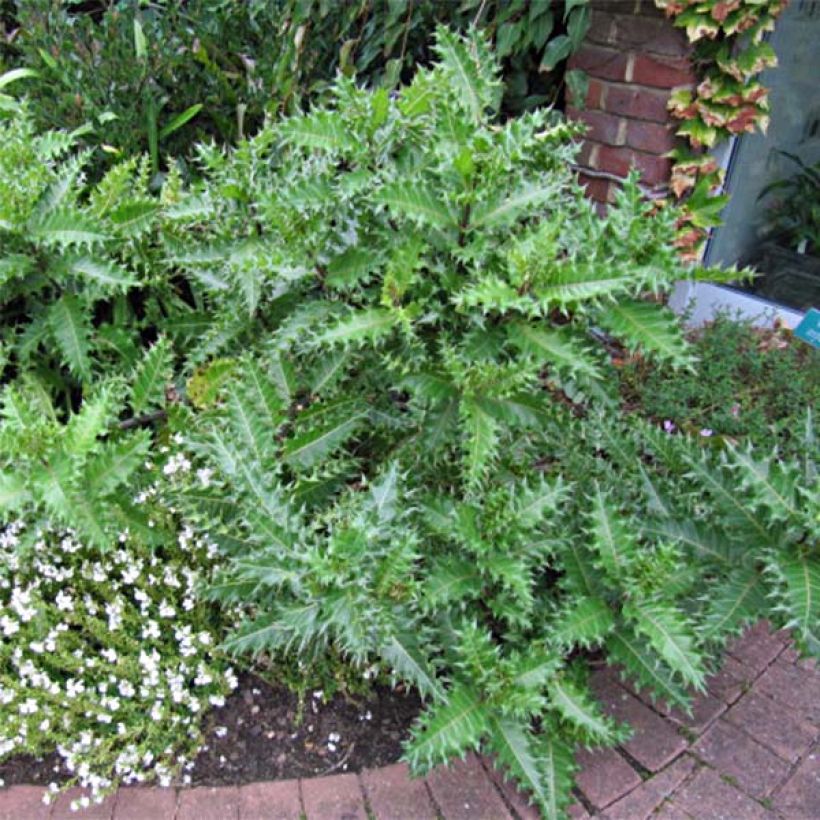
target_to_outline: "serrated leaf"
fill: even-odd
[[[142,466],[149,454],[151,443],[151,431],[143,430],[116,442],[108,442],[104,443],[99,454],[86,468],[86,484],[91,495],[103,496],[109,494],[128,481],[132,474]]]
[[[575,646],[591,647],[600,643],[614,627],[615,622],[612,611],[605,601],[597,597],[585,597],[579,600],[573,600],[571,604],[559,612],[551,625],[547,634],[549,641],[561,646],[569,648]]]
[[[477,401],[470,399],[465,399],[460,406],[461,427],[463,431],[463,446],[465,472],[469,482],[474,486],[478,484],[496,455],[498,443],[498,422]]]
[[[307,116],[297,117],[292,117],[280,124],[279,132],[287,143],[298,146],[332,152],[348,152],[357,148],[357,141],[347,128],[344,119],[336,112],[316,111]]]
[[[654,654],[644,638],[638,636],[631,630],[620,624],[607,636],[606,645],[610,662],[621,665],[632,680],[649,689],[656,698],[677,706],[688,712],[690,708],[690,700],[685,691],[674,679],[668,668],[661,664],[659,657]]]
[[[529,215],[542,204],[556,198],[560,191],[560,186],[556,181],[540,185],[528,185],[516,191],[492,199],[477,206],[470,219],[470,227],[474,229],[499,227],[511,224]]]
[[[610,745],[620,739],[620,734],[614,722],[603,713],[600,707],[585,690],[566,677],[556,676],[547,685],[550,707],[562,718],[578,730],[594,745]]]
[[[439,700],[445,696],[440,684],[436,677],[435,670],[427,657],[422,652],[415,637],[408,633],[398,633],[391,636],[379,649],[379,653],[383,660],[403,679],[417,688],[422,698],[430,697]]]
[[[108,238],[97,221],[89,216],[73,211],[58,210],[47,214],[30,226],[31,233],[33,237],[46,243],[66,248],[81,246],[90,246],[104,242]]]
[[[457,219],[451,208],[437,197],[432,186],[409,182],[397,182],[380,188],[373,197],[375,202],[386,205],[394,215],[412,219],[435,228],[444,229],[454,228],[457,224]]]
[[[118,232],[127,236],[137,236],[150,228],[155,214],[159,211],[159,204],[152,200],[134,200],[120,203],[107,213],[107,218],[116,228]]]
[[[438,27],[436,34],[435,50],[441,65],[447,70],[453,83],[456,96],[462,106],[468,111],[475,122],[479,122],[485,114],[485,109],[494,109],[497,104],[494,79],[487,71],[492,71],[492,60],[482,61],[480,33],[475,35],[472,40],[464,39],[442,27]]]
[[[111,420],[114,408],[114,403],[110,390],[103,389],[91,398],[84,400],[79,411],[71,415],[65,427],[65,432],[67,451],[74,457],[83,456],[95,448],[99,439],[106,431]]]
[[[670,312],[658,305],[642,301],[620,300],[605,307],[599,315],[600,322],[618,338],[634,349],[641,349],[669,361],[676,366],[687,366],[693,362],[678,319]]]
[[[67,266],[69,271],[75,275],[99,285],[114,289],[124,290],[137,284],[137,280],[132,273],[108,260],[96,259],[88,257],[82,257],[70,261]]]
[[[48,321],[52,336],[61,355],[62,361],[75,375],[85,378],[90,377],[91,365],[89,355],[89,346],[90,324],[78,299],[70,293],[65,293],[49,307]]]
[[[546,812],[546,816],[550,817],[548,808],[553,802],[543,770],[543,765],[537,754],[537,748],[533,742],[532,730],[525,723],[511,718],[492,715],[490,719],[489,746],[496,756],[496,768],[501,764],[516,780],[518,785],[531,795],[536,804]]]
[[[611,580],[617,583],[626,577],[636,551],[636,546],[629,530],[624,524],[598,486],[591,498],[592,505],[590,515],[592,541],[591,545],[599,557],[597,564]]]
[[[782,583],[780,597],[783,603],[789,626],[798,642],[803,649],[816,656],[820,654],[820,560],[816,556],[802,555],[776,556],[774,563],[777,573]]]
[[[284,462],[304,468],[310,467],[342,444],[356,432],[365,417],[365,413],[361,412],[352,416],[297,436],[288,441],[283,451],[282,457]]]
[[[171,379],[172,363],[172,350],[168,338],[162,337],[145,353],[135,372],[131,390],[130,405],[134,414],[139,415],[152,406],[163,405],[165,397],[165,389]]]
[[[601,374],[598,364],[589,348],[570,332],[542,327],[524,323],[515,323],[510,326],[508,331],[511,342],[519,349],[570,373],[579,373],[594,379],[599,379]]]
[[[702,620],[701,633],[708,639],[720,639],[726,635],[736,633],[745,625],[759,619],[767,610],[766,590],[759,573],[754,569],[742,569],[731,572],[728,577],[720,579],[708,586],[705,599],[705,613]]]
[[[699,690],[703,689],[704,683],[703,663],[685,617],[670,606],[648,601],[628,601],[623,608],[623,614],[630,622],[635,630],[646,637],[653,648],[678,675],[689,685]]]
[[[27,487],[25,478],[21,475],[13,473],[4,472],[0,474],[0,509],[5,513],[11,513],[18,510],[31,499],[30,493]]]
[[[358,345],[367,342],[374,342],[391,331],[396,321],[393,314],[385,310],[374,308],[354,312],[322,331],[316,332],[311,341],[313,346]]]
[[[458,682],[446,694],[446,700],[430,704],[411,731],[412,735],[406,747],[405,758],[415,772],[424,772],[436,765],[445,763],[453,757],[463,755],[467,750],[477,748],[483,735],[489,730],[489,723],[487,709],[474,689],[465,683]]]

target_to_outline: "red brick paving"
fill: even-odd
[[[775,796],[772,802],[775,809],[781,813],[784,817],[797,818],[817,817],[820,813],[820,747],[816,747],[797,768],[792,776]]]
[[[674,807],[702,820],[712,820],[736,818],[746,820],[755,820],[772,817],[773,814],[722,778],[716,771],[704,767],[676,794],[671,802]]]
[[[643,820],[652,814],[674,790],[678,788],[695,769],[697,763],[690,757],[684,754],[665,769],[643,783],[605,810],[604,817],[608,820]]]
[[[197,787],[189,789],[180,790],[176,816],[176,820],[239,820],[239,787]]]
[[[722,720],[711,727],[693,748],[695,755],[725,776],[732,778],[745,792],[759,799],[765,798],[787,777],[789,770],[788,764],[754,740],[743,731]]]
[[[0,792],[0,820],[20,820],[20,818],[27,818],[27,820],[43,820],[51,815],[50,808],[43,803],[44,789],[40,786],[27,786],[19,785],[11,787],[4,792]]]
[[[593,808],[599,810],[604,808],[628,793],[642,782],[640,774],[632,768],[622,755],[613,749],[595,750],[596,751],[580,750],[575,757],[581,768],[576,777],[576,782],[582,794]]]
[[[443,816],[449,820],[505,820],[512,817],[477,756],[470,754],[465,761],[457,760],[447,767],[439,767],[426,776],[426,780],[433,798]]]
[[[299,820],[302,812],[299,784],[299,780],[280,781],[255,783],[241,786],[239,790],[239,816],[244,820]],[[118,815],[115,820],[120,820]]]
[[[820,674],[809,668],[802,668],[796,665],[778,661],[770,666],[755,685],[755,690],[792,709],[814,725],[820,728]]]
[[[793,710],[775,702],[766,696],[751,692],[740,700],[727,713],[724,719],[743,730],[769,749],[789,763],[795,763],[808,752],[816,738],[816,730],[807,722],[797,718]]]
[[[409,778],[408,767],[403,762],[379,769],[363,771],[360,777],[371,813],[381,820],[436,820],[437,815],[424,782],[417,779],[413,780]]]
[[[320,777],[302,781],[302,792],[305,815],[310,818],[333,820],[367,820],[364,798],[356,774],[341,774],[327,777]]]
[[[118,792],[114,815],[116,820],[146,820],[146,818],[158,818],[173,817],[176,811],[177,797],[175,790],[153,787],[124,787]]]
[[[592,677],[606,710],[620,720],[631,720],[636,731],[620,750],[578,750],[577,801],[568,812],[572,818],[600,817],[609,820],[751,820],[774,817],[784,820],[820,819],[820,675],[814,663],[800,660],[782,633],[774,633],[763,622],[732,643],[722,669],[708,680],[708,693],[695,698],[691,717],[652,701],[645,694],[632,691],[609,669]],[[74,814],[68,807],[76,791],[62,795],[52,808],[42,804],[43,788],[17,785],[0,791],[0,820],[55,820],[71,817],[118,820],[293,820],[303,815],[308,820],[366,820],[368,811],[377,820],[433,820],[437,811],[444,820],[535,820],[539,813],[487,762],[473,756],[430,773],[425,780],[410,780],[403,764],[352,774],[220,788],[164,789],[153,787],[125,787],[101,805]]]
[[[679,733],[676,726],[663,718],[656,712],[628,691],[611,676],[598,675],[593,678],[592,686],[602,703],[605,712],[620,722],[627,723],[633,731],[632,737],[623,744],[623,749],[642,766],[652,772],[657,772],[683,752],[687,746],[687,741]]]

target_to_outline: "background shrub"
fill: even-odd
[[[65,0],[25,0],[6,11],[7,40],[0,53],[7,64],[36,68],[42,79],[31,86],[34,118],[40,128],[92,128],[83,137],[91,144],[105,144],[127,155],[147,150],[156,170],[160,153],[185,156],[193,140],[212,137],[225,144],[258,130],[266,114],[296,110],[323,89],[339,70],[369,83],[391,87],[430,60],[433,31],[438,23],[464,30],[476,20],[494,39],[498,53],[505,61],[505,109],[512,113],[563,99],[563,61],[580,43],[590,22],[585,0],[536,0],[443,2],[404,0],[332,3],[325,0],[247,0],[170,0],[148,4],[136,1],[75,3]],[[576,71],[569,80],[583,81]]]

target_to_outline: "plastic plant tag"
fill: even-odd
[[[801,321],[794,330],[794,335],[810,344],[816,348],[820,348],[820,310],[812,307],[805,315]]]

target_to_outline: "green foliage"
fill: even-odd
[[[547,111],[534,112],[498,125],[498,66],[482,40],[439,31],[436,64],[391,98],[340,78],[326,106],[267,127],[232,154],[201,148],[206,178],[196,195],[214,203],[213,219],[178,234],[174,262],[202,287],[203,302],[226,333],[215,345],[207,335],[191,355],[203,363],[188,385],[199,409],[185,411],[181,423],[200,470],[209,470],[209,487],[181,483],[176,504],[199,522],[230,556],[210,594],[217,602],[252,601],[252,614],[225,642],[232,652],[314,661],[337,652],[362,669],[377,663],[385,673],[415,686],[429,703],[407,747],[407,759],[419,771],[476,747],[495,751],[500,765],[528,788],[545,814],[558,815],[568,800],[573,745],[617,742],[625,731],[604,716],[586,684],[583,665],[569,661],[578,648],[615,646],[629,674],[670,700],[685,702],[685,687],[703,685],[703,639],[675,590],[681,551],[644,534],[623,499],[603,490],[571,490],[560,474],[574,464],[548,461],[558,442],[576,441],[563,403],[612,408],[615,398],[605,377],[612,338],[675,366],[691,364],[686,344],[665,309],[644,294],[662,292],[684,275],[672,247],[673,215],[652,213],[632,178],[604,221],[598,218],[570,173],[572,130]],[[244,289],[222,286],[232,258],[250,243],[262,250],[251,270],[258,294],[251,314]],[[249,342],[238,357],[234,326]]]
[[[819,488],[815,465],[817,450],[809,415],[803,441],[804,465],[760,455],[757,451],[728,444],[716,459],[693,442],[678,438],[655,450],[658,456],[677,473],[682,465],[688,468],[686,479],[678,484],[678,509],[661,518],[667,536],[680,539],[705,566],[704,574],[705,588],[701,589],[702,633],[707,640],[717,640],[766,615],[791,630],[801,650],[817,655],[820,614],[816,596],[820,589],[820,556],[817,551],[820,520],[818,506]],[[688,526],[690,521],[719,535],[721,551],[716,553],[708,537],[702,547],[698,529]]]
[[[47,802],[61,789],[79,785],[86,790],[75,806],[99,800],[119,784],[156,779],[168,786],[201,748],[200,718],[207,707],[221,705],[237,681],[216,645],[225,628],[225,618],[198,598],[198,586],[208,581],[217,551],[206,537],[198,537],[172,510],[166,495],[170,475],[191,465],[183,455],[164,446],[155,451],[159,463],[146,465],[152,440],[148,430],[120,430],[113,420],[120,412],[121,388],[115,382],[100,387],[63,423],[44,392],[26,383],[4,389],[0,452],[0,507],[3,523],[0,540],[0,757],[24,753],[37,756],[57,752],[65,782],[48,786]]]
[[[562,70],[567,58],[579,46],[590,23],[586,0],[465,0],[457,3],[407,0],[373,3],[331,3],[326,0],[257,0],[235,3],[224,0],[172,0],[148,4],[134,0],[112,4],[79,4],[65,0],[28,0],[16,3],[6,26],[15,34],[2,39],[0,58],[8,65],[25,66],[40,75],[30,83],[33,109],[38,126],[80,128],[87,143],[102,146],[111,155],[149,152],[153,171],[159,170],[161,154],[186,155],[195,137],[233,143],[256,131],[268,115],[295,111],[327,87],[337,72],[389,89],[433,58],[433,32],[440,23],[461,31],[479,25],[492,39],[505,68],[505,109],[513,114],[560,98]]]
[[[704,430],[705,437],[715,443],[726,439],[767,449],[776,441],[782,457],[799,459],[803,452],[802,434],[804,409],[820,404],[820,357],[811,347],[791,338],[787,331],[758,331],[746,322],[723,315],[693,335],[692,351],[698,362],[696,369],[672,373],[645,359],[634,358],[620,370],[621,388],[627,407],[660,423],[668,421],[681,430],[696,435]]]
[[[569,800],[575,746],[619,743],[629,730],[607,718],[587,683],[586,650],[600,651],[659,699],[685,707],[724,638],[761,614],[794,628],[806,650],[817,650],[816,481],[810,450],[800,468],[706,435],[688,439],[619,415],[613,352],[626,349],[685,378],[696,360],[660,297],[687,275],[673,247],[675,215],[644,201],[633,176],[602,219],[584,196],[571,170],[573,128],[545,109],[501,121],[500,65],[483,38],[438,30],[435,63],[393,94],[339,77],[321,107],[267,124],[232,151],[205,144],[195,150],[202,177],[187,190],[175,169],[154,192],[149,161],[127,160],[89,187],[62,131],[38,136],[20,106],[6,123],[0,161],[22,170],[23,189],[6,176],[3,279],[7,361],[2,407],[0,501],[6,513],[51,533],[67,532],[106,563],[120,534],[159,556],[175,539],[197,543],[219,561],[206,595],[224,608],[224,647],[292,680],[297,669],[338,679],[372,671],[418,689],[426,705],[405,749],[416,772],[477,748],[494,754],[500,768],[523,785],[546,816],[560,817]]]

